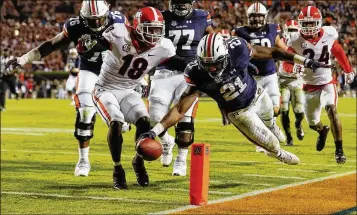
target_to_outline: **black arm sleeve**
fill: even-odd
[[[185,67],[186,69],[187,64],[188,63],[186,63],[184,58],[177,55],[174,56],[168,59],[162,63],[161,64],[161,65],[165,65],[169,67],[170,68],[172,68],[179,71],[184,71]]]

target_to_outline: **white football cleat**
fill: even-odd
[[[262,153],[260,152],[265,152],[265,149],[259,146],[256,146],[256,152]]]
[[[170,135],[169,134],[166,140],[167,141],[161,141],[162,147],[162,154],[160,159],[161,161],[162,166],[167,167],[171,164],[173,158],[173,154],[172,152],[175,145],[175,138]]]
[[[275,124],[271,127],[270,128],[271,132],[276,136],[280,143],[284,143],[286,142],[286,138],[284,134],[280,128]]]
[[[90,162],[83,159],[80,159],[77,164],[75,170],[74,175],[77,176],[83,176],[87,177],[89,173],[91,167],[90,166]]]
[[[298,157],[294,154],[290,152],[286,151],[282,149],[280,149],[278,153],[266,152],[266,153],[268,156],[276,158],[280,161],[287,164],[292,165],[297,165],[300,161]]]
[[[177,157],[174,163],[172,176],[173,175],[174,176],[186,176],[186,171],[187,167],[186,165],[186,161],[180,161]]]

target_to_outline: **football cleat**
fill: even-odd
[[[75,172],[74,173],[75,176],[86,176],[84,177],[88,176],[91,166],[90,168],[90,162],[84,159],[80,159],[77,164],[75,168]]]
[[[292,165],[297,165],[300,161],[298,157],[294,154],[290,152],[286,151],[282,149],[280,149],[279,152],[275,153],[271,152],[266,152],[267,155],[271,157],[277,158],[280,161],[287,164]]]
[[[125,172],[121,165],[119,166],[114,166],[113,175],[113,181],[114,189],[121,190],[128,189],[127,183],[126,181]]]
[[[321,132],[319,132],[319,136],[316,143],[316,150],[319,151],[323,150],[323,149],[325,146],[326,141],[328,133],[329,133],[330,128],[327,126],[323,126],[323,128]]]
[[[304,131],[301,125],[298,127],[296,127],[296,133],[297,137],[299,140],[303,140],[304,138]]]
[[[149,185],[149,178],[145,167],[143,158],[142,158],[136,154],[132,161],[132,165],[135,173],[136,174],[137,182],[139,185],[144,187]]]
[[[186,176],[186,169],[187,171],[186,161],[180,161],[177,157],[174,163],[173,170],[173,171],[172,175],[175,176]]]
[[[265,152],[265,149],[259,146],[256,146],[256,152],[261,153],[261,152]]]
[[[168,135],[168,137],[166,141],[161,141],[162,146],[163,150],[162,148],[161,162],[162,166],[167,167],[171,164],[173,157],[173,156],[172,152],[175,145],[175,138],[170,135]]]
[[[271,127],[270,128],[271,132],[277,137],[280,143],[284,143],[286,142],[286,138],[284,134],[279,127],[275,124]]]
[[[346,162],[346,158],[342,149],[336,149],[335,154],[335,159],[338,164],[344,164]]]

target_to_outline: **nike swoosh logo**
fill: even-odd
[[[328,42],[326,40],[324,41],[321,42],[323,43]]]
[[[148,54],[148,56],[154,56],[156,55]]]

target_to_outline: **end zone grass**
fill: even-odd
[[[112,189],[112,164],[106,140],[107,128],[98,115],[95,130],[95,136],[91,143],[90,156],[92,169],[89,177],[73,177],[73,171],[78,158],[77,151],[77,144],[72,132],[76,113],[68,100],[8,100],[7,111],[1,114],[1,214],[138,214],[153,213],[189,205],[189,177],[171,177],[172,167],[166,168],[161,167],[159,160],[146,164],[150,177],[150,186],[146,188],[137,187],[130,161],[134,155],[134,129],[124,135],[122,162],[126,171],[129,191],[116,191]],[[329,135],[325,149],[319,153],[315,149],[316,133],[309,129],[304,120],[305,140],[299,141],[295,138],[295,147],[282,147],[298,155],[302,163],[296,166],[288,166],[255,151],[255,147],[250,143],[232,126],[224,127],[220,126],[220,115],[215,103],[208,99],[201,99],[196,120],[196,142],[211,143],[210,200],[214,200],[260,190],[356,170],[356,99],[344,98],[339,100],[338,110],[343,127],[344,147],[347,158],[346,165],[337,165],[334,159],[334,146],[332,134]],[[323,111],[322,120],[328,125],[327,115]],[[285,212],[279,210],[278,215]],[[176,147],[173,152],[176,156]]]

